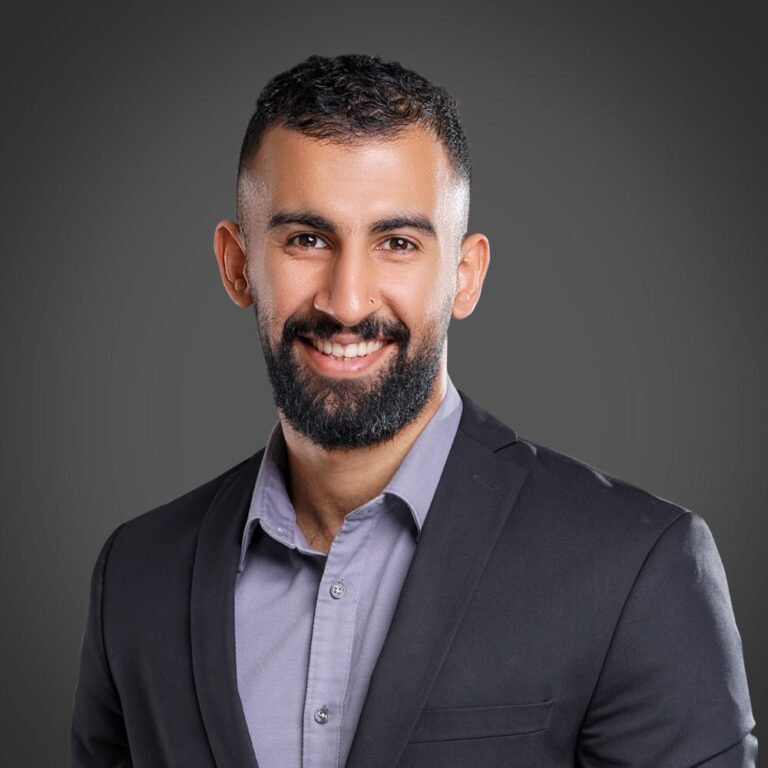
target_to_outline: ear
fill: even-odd
[[[465,237],[461,245],[460,260],[457,266],[457,284],[452,316],[457,319],[463,319],[472,313],[480,297],[483,283],[489,266],[490,256],[490,247],[488,239],[485,235],[477,233]]]
[[[252,300],[245,271],[246,265],[246,254],[244,240],[237,224],[230,220],[222,220],[216,225],[213,242],[213,246],[223,284],[225,289],[233,302],[243,308],[252,304]]]

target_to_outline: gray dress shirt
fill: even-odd
[[[259,768],[340,768],[346,763],[373,669],[383,644],[422,527],[458,427],[462,409],[461,398],[449,378],[444,399],[381,494],[348,514],[327,555],[308,546],[297,523],[285,484],[286,448],[279,422],[272,430],[254,487],[249,514],[243,533],[240,566],[235,592],[235,628],[238,689]]]

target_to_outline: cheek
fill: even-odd
[[[323,262],[318,261],[314,263],[308,260],[290,260],[282,256],[277,258],[267,258],[264,266],[262,278],[272,297],[274,306],[285,308],[291,313],[307,305],[311,308],[315,296],[324,279],[324,275],[327,268]]]
[[[314,281],[305,266],[272,258],[267,254],[265,258],[253,263],[258,266],[249,266],[248,274],[250,284],[256,287],[255,291],[262,316],[269,319],[272,328],[281,327],[287,317],[299,311],[306,311],[312,307]]]
[[[447,311],[450,312],[453,302],[454,289],[448,271],[438,272],[433,269],[425,270],[415,269],[408,274],[400,274],[397,280],[393,280],[386,286],[386,300],[400,319],[413,329],[425,323],[433,323]]]

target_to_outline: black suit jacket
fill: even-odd
[[[688,767],[732,768],[754,765],[757,748],[741,649],[722,566],[707,525],[696,515],[561,454],[518,438],[515,433],[462,394],[464,413],[424,527],[383,648],[375,668],[347,764],[348,768],[576,766]],[[131,766],[138,768],[252,768],[257,765],[236,688],[233,599],[241,535],[261,457],[261,451],[206,484],[119,527],[106,542],[95,566],[72,727],[72,765],[76,768]]]

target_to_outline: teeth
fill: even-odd
[[[346,358],[363,357],[376,351],[384,345],[384,342],[378,341],[371,341],[342,345],[336,342],[325,340],[311,339],[312,344],[316,349],[324,354],[340,358]]]

